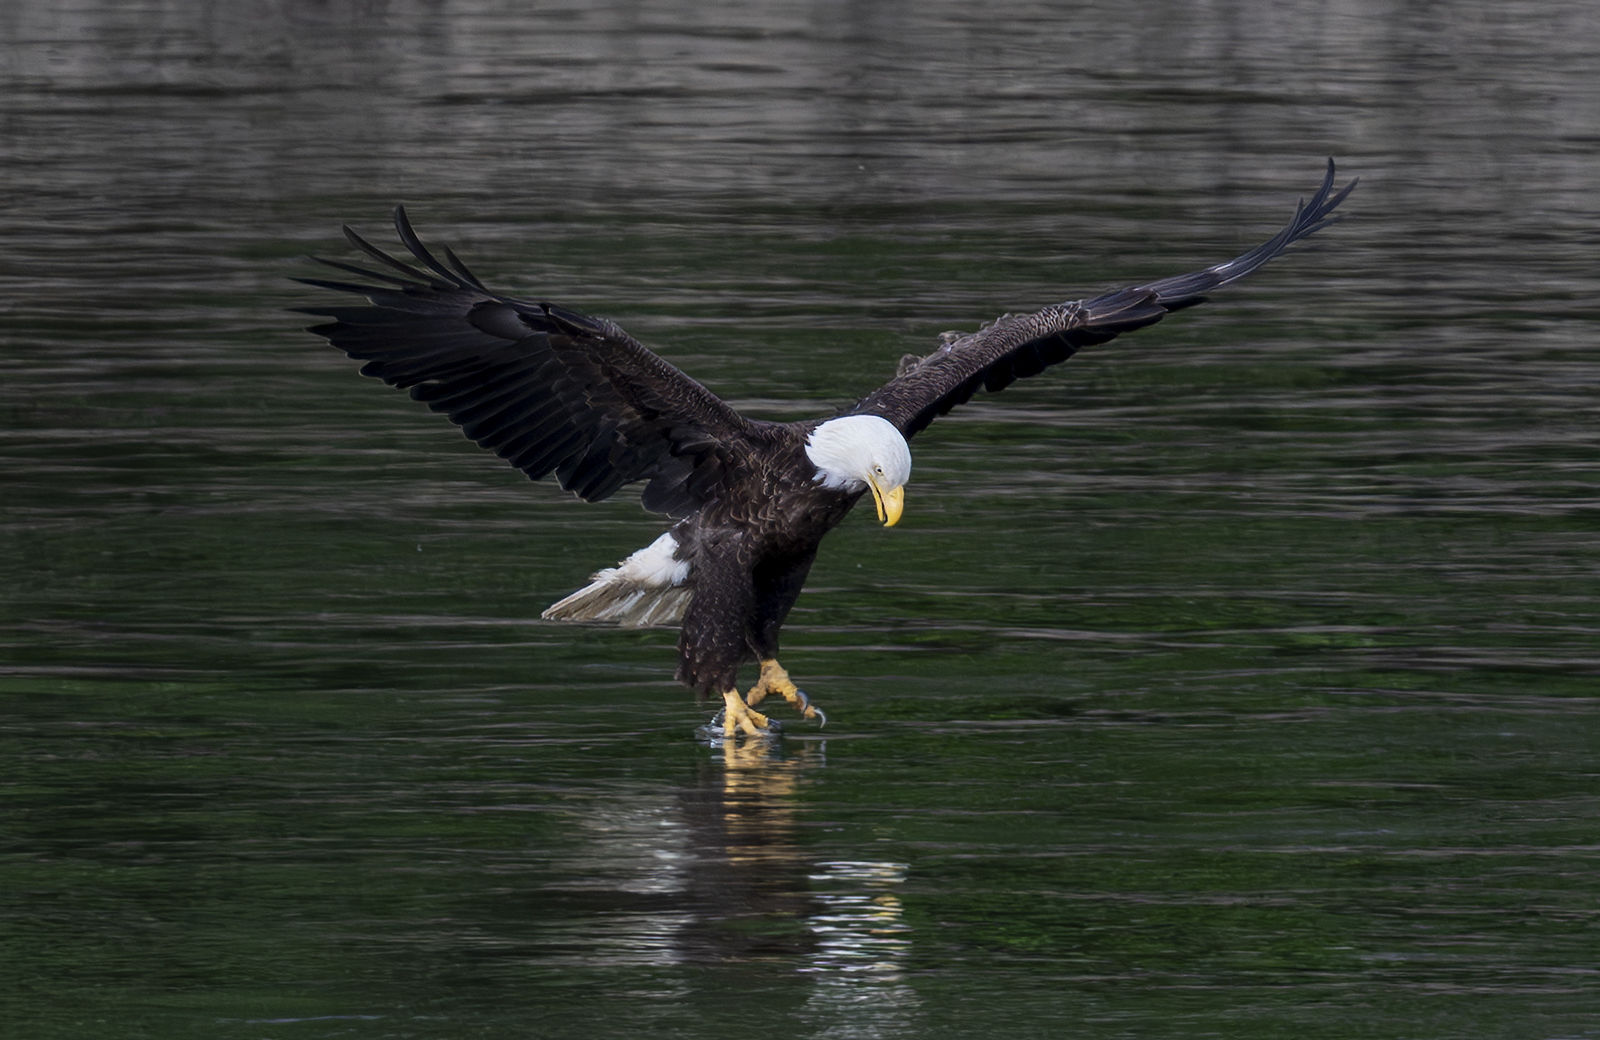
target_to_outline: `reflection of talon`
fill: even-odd
[[[775,693],[779,694],[799,711],[802,717],[808,719],[818,719],[820,724],[826,724],[826,715],[818,708],[812,705],[808,696],[797,688],[784,668],[774,659],[762,660],[759,679],[746,696],[745,703],[753,707],[770,694]]]
[[[731,771],[743,769],[764,769],[780,763],[784,760],[782,741],[770,739],[747,739],[742,741],[718,737],[711,745],[722,750],[723,765]]]

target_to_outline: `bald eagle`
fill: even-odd
[[[300,278],[306,284],[365,297],[366,305],[303,307],[304,312],[334,319],[309,329],[364,365],[360,372],[402,389],[460,427],[466,436],[537,480],[554,473],[561,487],[590,502],[603,501],[628,483],[643,482],[642,506],[674,521],[659,538],[543,612],[544,619],[642,626],[681,623],[677,678],[702,696],[721,696],[721,733],[759,735],[776,728],[755,706],[772,693],[782,696],[806,718],[827,721],[777,662],[779,630],[801,591],[822,539],[869,492],[882,525],[900,520],[912,462],[907,440],[981,389],[993,392],[1068,358],[1077,350],[1149,325],[1254,271],[1293,243],[1321,229],[1356,182],[1335,193],[1332,160],[1318,190],[1272,239],[1232,260],[1197,271],[997,320],[970,335],[945,334],[939,347],[925,357],[905,356],[896,377],[831,417],[783,424],[747,418],[612,323],[549,303],[519,301],[488,288],[446,247],[437,257],[416,236],[402,206],[394,211],[395,229],[414,262],[400,261],[345,227],[344,236],[380,268],[312,258],[365,281]],[[756,683],[742,696],[736,682],[741,666],[753,660],[760,665]]]

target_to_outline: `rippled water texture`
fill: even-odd
[[[1600,738],[1597,156],[1600,136],[1600,9],[1591,3],[1411,4],[1222,2],[539,5],[489,0],[235,3],[9,0],[0,6],[0,610],[0,1013],[18,1037],[907,1037],[1566,1038],[1600,1036]],[[889,532],[858,516],[831,537],[787,631],[785,661],[832,719],[769,748],[708,748],[693,736],[709,712],[671,682],[674,635],[552,627],[538,612],[662,529],[629,495],[593,507],[526,480],[302,331],[304,253],[348,254],[336,230],[347,220],[381,240],[394,201],[496,286],[612,317],[743,409],[770,418],[823,414],[876,385],[940,331],[1221,260],[1267,237],[1314,186],[1329,155],[1361,183],[1341,223],[1219,298],[960,411],[919,436],[905,522]]]

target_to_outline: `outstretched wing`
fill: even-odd
[[[970,399],[980,387],[992,392],[1067,359],[1082,347],[1105,342],[1121,334],[1155,323],[1172,311],[1203,302],[1205,293],[1227,285],[1253,272],[1293,243],[1319,230],[1356,184],[1355,180],[1333,195],[1334,164],[1330,158],[1324,181],[1309,201],[1301,201],[1291,222],[1269,241],[1235,259],[1198,271],[1143,285],[1111,291],[1091,299],[1054,305],[1032,314],[1005,316],[975,333],[957,337],[946,333],[946,343],[925,358],[906,357],[896,378],[856,403],[848,412],[879,415],[893,422],[907,438],[927,427],[934,419]]]
[[[401,206],[393,212],[397,234],[421,268],[392,257],[345,227],[346,239],[388,270],[376,270],[318,257],[318,262],[379,284],[303,278],[303,283],[364,296],[369,305],[326,305],[299,310],[335,319],[310,329],[353,358],[367,362],[360,371],[403,389],[462,428],[465,435],[537,480],[553,472],[562,487],[589,501],[600,501],[631,481],[649,480],[641,500],[647,509],[681,518],[715,497],[734,467],[754,427],[718,397],[640,344],[615,324],[545,303],[521,302],[490,291],[445,247],[443,264],[418,240]]]

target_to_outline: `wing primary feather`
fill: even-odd
[[[1230,284],[1252,273],[1294,243],[1304,239],[1338,219],[1331,214],[1359,183],[1359,178],[1353,180],[1336,194],[1330,197],[1335,174],[1334,162],[1330,158],[1324,179],[1312,198],[1298,202],[1295,217],[1272,239],[1236,258],[1203,270],[1150,283],[1147,287],[1156,293],[1162,305],[1169,311],[1200,302],[1189,298]]]
[[[459,258],[448,245],[441,247],[447,262],[462,279],[472,287],[489,295],[493,295]]]
[[[463,280],[460,275],[452,271],[435,258],[416,234],[410,223],[403,205],[396,205],[393,215],[396,231],[402,242],[417,260],[452,287],[459,288],[474,288],[471,284]]]
[[[354,283],[325,279],[305,277],[293,277],[291,280],[314,287],[365,295],[374,287]],[[311,308],[293,308],[296,312],[312,314],[324,314],[324,311]],[[320,260],[316,256],[309,259]],[[396,279],[399,284],[406,284]]]
[[[348,225],[344,225],[342,230],[347,241],[374,259],[406,275],[414,282],[419,282],[435,288],[441,288],[434,279],[422,271],[395,258],[367,241]]]
[[[414,280],[371,270],[360,266],[340,261],[313,255],[309,259],[329,267],[400,286],[414,285]],[[297,277],[296,281],[306,281]]]

